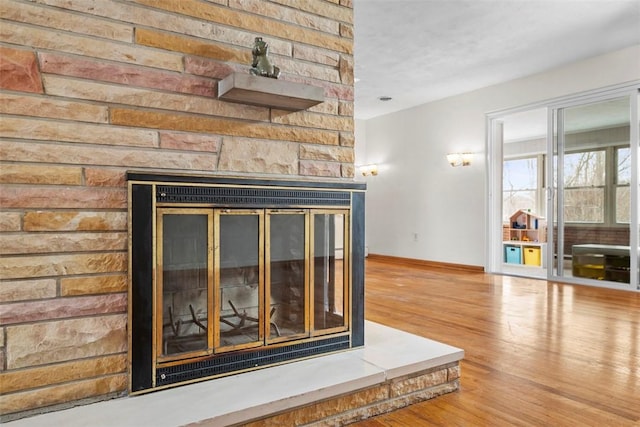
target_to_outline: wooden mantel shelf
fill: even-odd
[[[323,88],[305,84],[283,81],[266,77],[262,77],[239,73],[234,73],[218,82],[218,99],[226,101],[293,111],[304,110],[324,101],[324,92]]]

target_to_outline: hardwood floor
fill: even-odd
[[[360,427],[417,426],[640,426],[640,293],[629,292],[464,271],[401,265],[368,259],[366,263],[366,319],[465,349],[460,391],[354,424]]]

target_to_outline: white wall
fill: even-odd
[[[368,189],[366,199],[366,240],[370,253],[458,264],[484,266],[485,262],[486,219],[485,154],[485,113],[519,106],[584,91],[640,79],[640,44],[626,49],[575,63],[543,73],[493,86],[366,121],[356,121],[356,164],[379,163],[379,176],[366,178]],[[476,152],[472,166],[452,168],[444,157],[449,152]]]

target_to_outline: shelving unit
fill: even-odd
[[[519,210],[510,217],[509,225],[503,229],[503,244],[504,262],[511,265],[522,265],[540,267],[545,267],[546,243],[546,223],[543,218],[523,210]]]

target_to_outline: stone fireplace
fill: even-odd
[[[245,179],[152,174],[129,172],[128,176],[130,200],[130,268],[131,274],[129,315],[130,335],[130,393],[137,393],[245,371],[362,346],[364,341],[363,293],[364,289],[364,184],[337,182],[312,182]]]
[[[345,325],[336,338],[357,347],[360,325],[354,321],[355,287],[363,274],[354,258],[362,243],[355,212],[362,208],[359,189],[354,186],[355,144],[353,110],[353,13],[351,1],[329,2],[322,0],[285,4],[269,1],[140,0],[123,2],[110,0],[85,2],[9,0],[3,3],[3,44],[0,48],[0,97],[3,105],[0,204],[0,423],[136,393],[130,384],[142,384],[137,391],[152,389],[157,367],[179,366],[217,356],[259,351],[253,345],[262,339],[265,352],[295,344],[303,347],[329,338],[311,328],[312,312],[304,319],[296,312],[302,300],[285,305],[277,291],[265,287],[283,272],[300,268],[299,259],[266,261],[268,227],[295,227],[282,218],[299,217],[282,206],[205,203],[170,205],[146,194],[131,207],[129,184],[142,183],[136,191],[159,185],[211,188],[215,186],[317,190],[354,194],[347,205],[294,205],[292,209],[326,208],[348,212],[351,252],[347,272],[351,294],[344,290]],[[196,276],[204,271],[196,261],[190,271],[182,264],[189,247],[199,254],[203,243],[213,250],[216,221],[241,221],[238,217],[263,224],[260,269],[256,274],[246,266],[229,267],[228,274],[248,283],[257,277],[265,288],[247,296],[262,301],[262,313],[229,288],[219,297],[211,286],[226,276]],[[220,98],[219,83],[232,76],[250,76],[251,47],[257,35],[269,43],[272,62],[282,70],[278,83],[288,89],[280,95],[296,100],[296,109],[277,103],[256,106],[255,98],[238,103]],[[197,212],[195,223],[204,215],[211,242],[195,232],[191,243],[172,232],[172,208]],[[129,280],[162,280],[168,293],[129,293]],[[151,243],[159,234],[158,214],[174,245],[159,257]],[[144,226],[151,239],[133,243],[129,221],[133,207],[149,214],[133,224],[134,233]],[[299,106],[296,86],[322,93],[312,103]],[[129,262],[132,245],[153,255]],[[223,340],[239,340],[245,332],[258,334],[257,340],[226,344]],[[163,307],[160,326],[152,317],[156,303]],[[258,215],[236,215],[238,209],[260,209]],[[305,254],[305,276],[310,280],[311,258]],[[306,281],[305,308],[314,298]],[[225,318],[217,333],[209,320]],[[205,263],[228,262],[223,256],[216,262],[214,250]],[[184,281],[192,288],[179,292],[172,289]],[[198,225],[176,214],[177,219],[197,230]],[[265,296],[271,292],[275,301],[268,311]],[[157,262],[168,257],[165,270],[157,270]],[[150,175],[131,179],[131,169]],[[130,306],[150,299],[134,311],[129,319]],[[303,221],[313,220],[310,211]]]

